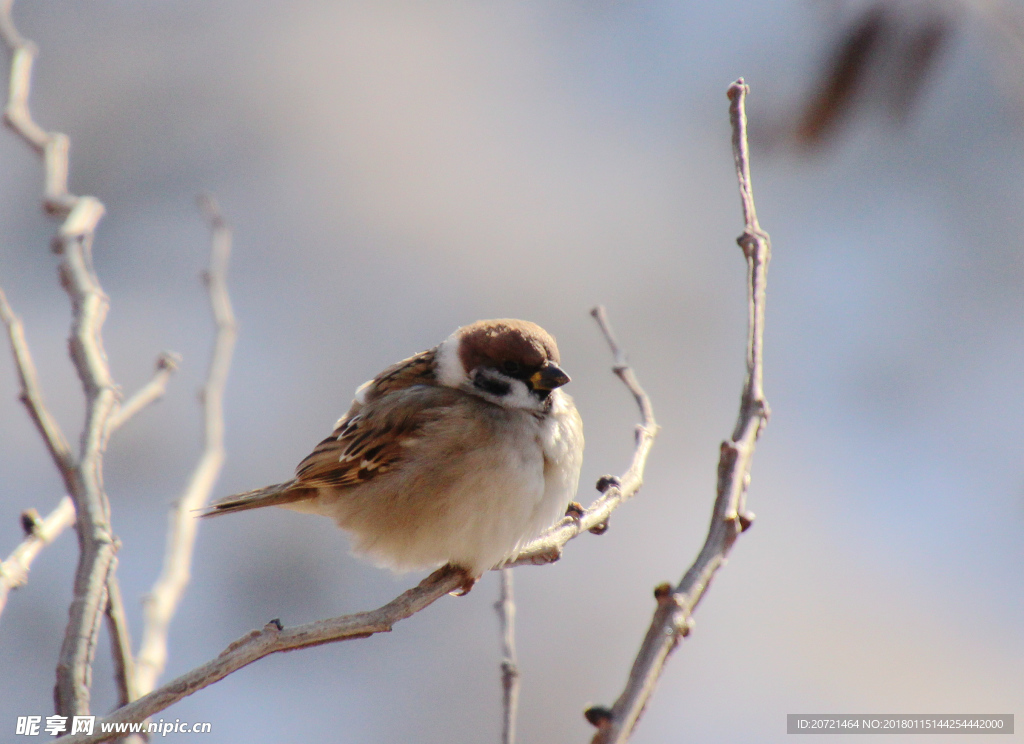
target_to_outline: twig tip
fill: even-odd
[[[21,513],[20,518],[21,526],[23,531],[26,536],[32,536],[37,535],[42,523],[42,520],[37,510],[33,508],[30,508]]]
[[[200,194],[196,198],[196,203],[201,213],[212,228],[217,229],[222,228],[226,226],[226,222],[223,217],[219,204],[216,198],[212,193],[205,192]]]
[[[587,707],[584,712],[584,716],[590,724],[599,729],[610,724],[612,720],[612,711],[606,707],[596,705]]]
[[[653,591],[654,598],[659,604],[663,602],[673,594],[673,586],[668,582],[662,582],[655,587]]]
[[[743,77],[739,77],[736,81],[731,84],[727,90],[727,95],[730,100],[734,100],[739,96],[749,93],[749,87],[745,82]]]
[[[163,351],[158,356],[155,367],[159,370],[175,371],[178,367],[182,359],[181,355],[177,353],[169,351]]]

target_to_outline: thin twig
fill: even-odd
[[[718,473],[717,491],[709,532],[697,559],[675,587],[665,583],[654,590],[657,606],[651,624],[635,660],[624,690],[611,709],[591,707],[586,716],[598,729],[592,744],[619,744],[629,738],[654,689],[667,658],[692,627],[691,616],[718,570],[724,563],[738,535],[752,523],[753,515],[745,511],[745,500],[750,477],[750,467],[756,441],[768,418],[768,408],[762,389],[762,352],[766,275],[770,252],[769,236],[758,226],[750,181],[744,101],[748,88],[740,78],[729,89],[734,152],[745,222],[745,231],[737,240],[747,260],[749,317],[747,347],[747,373],[742,394],[738,421],[730,441],[722,442]]]
[[[626,356],[617,343],[603,307],[597,306],[591,312],[607,341],[614,357],[613,371],[634,395],[643,421],[636,426],[634,454],[630,466],[621,477],[605,476],[598,481],[597,488],[603,494],[581,513],[568,515],[526,546],[507,566],[511,567],[526,564],[543,564],[558,560],[566,543],[584,531],[603,532],[613,511],[636,494],[642,485],[646,462],[659,428],[655,420],[651,403],[626,360]]]
[[[6,326],[21,389],[20,397],[40,433],[49,452],[62,476],[69,474],[74,469],[74,459],[67,441],[58,424],[49,412],[42,395],[35,366],[25,337],[22,323],[9,304],[4,292],[0,288],[0,317]],[[68,477],[64,479],[68,486]]]
[[[135,669],[129,630],[118,582],[111,580],[116,574],[117,559],[115,555],[108,578],[107,589],[107,604],[105,610],[108,629],[111,639],[111,650],[113,659],[115,684],[118,691],[118,706],[125,705],[138,697],[135,681]]]
[[[0,6],[0,35],[12,54],[8,98],[4,113],[5,123],[42,156],[50,136],[33,121],[28,108],[28,99],[31,81],[32,67],[37,50],[34,44],[20,36],[12,20],[11,11],[13,0],[3,0]]]
[[[157,358],[153,377],[133,395],[121,404],[117,411],[111,416],[109,427],[111,432],[116,430],[142,410],[161,398],[165,393],[168,382],[181,360],[180,356],[172,352],[162,352]]]
[[[150,693],[166,665],[168,628],[190,577],[190,569],[198,521],[194,515],[208,500],[224,462],[224,442],[223,395],[236,337],[236,325],[226,285],[226,272],[231,246],[231,233],[212,197],[202,197],[200,207],[208,221],[212,235],[210,265],[204,276],[216,327],[214,346],[206,382],[200,396],[204,410],[204,450],[181,497],[170,509],[164,560],[161,572],[144,602],[144,624],[142,640],[136,663],[136,685],[140,694]]]
[[[95,229],[105,210],[95,197],[72,195],[67,189],[69,139],[63,134],[45,131],[33,121],[28,105],[35,46],[18,34],[11,16],[11,0],[0,3],[0,36],[13,55],[5,114],[5,123],[43,157],[45,171],[43,203],[47,212],[63,221],[52,244],[61,257],[60,280],[72,304],[72,325],[69,349],[86,397],[86,414],[77,458],[55,458],[77,513],[76,526],[80,551],[68,621],[57,667],[55,698],[58,715],[88,715],[92,664],[101,620],[109,604],[120,605],[115,576],[117,543],[110,526],[109,504],[103,487],[102,458],[111,429],[110,422],[119,402],[103,346],[101,332],[109,303],[92,269],[91,251]],[[119,622],[110,623],[115,648],[123,648],[127,640],[117,636],[123,631]],[[52,437],[43,432],[48,447],[53,451]],[[113,616],[124,614],[115,606]]]
[[[33,510],[25,512],[22,516],[26,537],[0,565],[0,613],[3,612],[9,591],[23,586],[27,581],[28,573],[33,561],[41,550],[75,521],[74,505],[70,497],[64,496],[54,510],[43,519]]]
[[[516,655],[515,636],[515,615],[516,611],[513,588],[513,576],[511,568],[502,568],[500,572],[500,598],[494,605],[498,615],[502,642],[501,680],[502,684],[503,719],[501,744],[514,744],[515,740],[520,678]]]

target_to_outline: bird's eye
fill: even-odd
[[[521,364],[519,362],[512,360],[506,360],[502,366],[502,370],[507,374],[511,376],[517,375],[521,372],[522,368]]]

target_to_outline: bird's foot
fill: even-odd
[[[458,566],[451,566],[451,568],[459,573],[464,580],[462,584],[456,589],[449,593],[453,596],[464,596],[470,592],[480,577],[471,575],[465,568]]]

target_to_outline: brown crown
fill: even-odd
[[[479,320],[458,330],[460,345],[460,357],[464,367],[468,371],[483,365],[500,368],[503,363],[510,361],[516,362],[526,369],[536,370],[548,362],[558,364],[560,360],[556,343],[553,337],[542,328],[532,322],[514,319]]]

